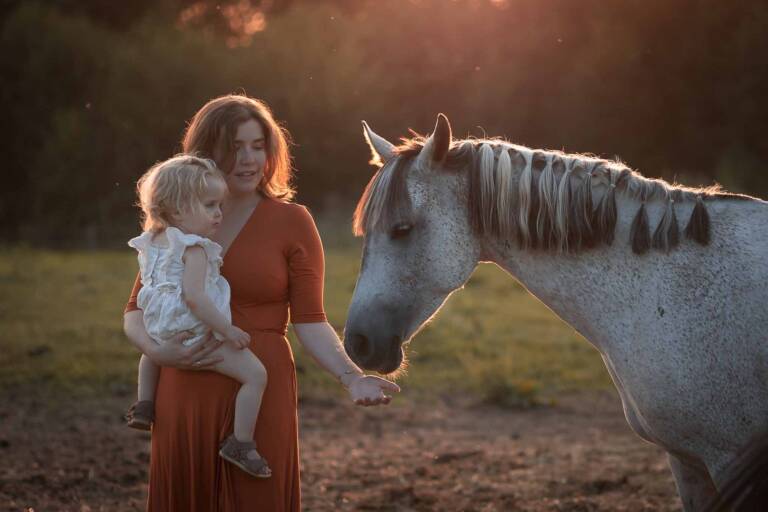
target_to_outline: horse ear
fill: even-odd
[[[424,147],[419,157],[422,162],[428,165],[436,163],[442,163],[445,159],[449,150],[452,138],[452,132],[449,120],[444,114],[440,113],[437,117],[435,128],[432,134],[427,140]]]
[[[396,149],[394,145],[374,132],[365,121],[362,121],[364,132],[364,136],[371,150],[372,157],[369,163],[373,165],[382,166],[396,154]]]

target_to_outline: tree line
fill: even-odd
[[[8,243],[108,245],[125,239],[138,229],[134,198],[134,182],[149,165],[176,152],[185,123],[207,98],[239,91],[266,100],[293,136],[299,200],[320,212],[333,209],[346,216],[371,174],[359,120],[366,119],[377,132],[394,140],[414,129],[422,133],[431,129],[436,112],[446,112],[459,136],[501,136],[525,145],[617,156],[643,174],[698,185],[717,181],[734,190],[760,195],[768,193],[768,179],[762,169],[768,150],[764,129],[768,119],[768,34],[768,4],[759,1],[673,0],[668,2],[580,0],[450,0],[360,0],[213,2],[182,0],[122,2],[60,0],[56,2],[6,2],[2,7],[2,89],[5,186],[0,189],[0,238]]]

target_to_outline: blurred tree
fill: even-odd
[[[124,30],[140,20],[151,10],[157,13],[163,12],[169,15],[176,0],[134,0],[130,2],[116,2],[108,0],[49,0],[46,5],[68,15],[82,16],[110,28]],[[22,0],[3,0],[0,4],[0,12],[4,18],[20,7],[30,2]]]
[[[122,240],[135,229],[134,181],[149,165],[176,152],[185,122],[210,97],[240,90],[266,100],[293,134],[299,200],[318,209],[333,207],[348,212],[371,173],[359,121],[366,118],[378,132],[394,140],[411,129],[430,131],[437,111],[449,114],[457,135],[506,136],[518,143],[619,156],[648,176],[685,177],[693,184],[721,180],[731,188],[755,194],[768,194],[768,182],[759,168],[768,155],[764,126],[768,117],[768,31],[768,4],[753,0],[728,5],[714,0],[676,0],[669,2],[580,0],[518,0],[506,2],[475,0],[362,0],[222,1],[162,0],[117,4],[94,0],[60,0],[44,3],[8,1],[1,4],[0,103],[7,118],[3,126],[7,186],[0,190],[0,239],[37,242]]]

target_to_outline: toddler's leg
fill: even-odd
[[[156,387],[159,375],[159,368],[146,356],[142,354],[139,364],[138,389],[137,393],[138,397],[138,401],[132,405],[125,416],[125,418],[129,427],[141,430],[150,430],[154,420],[154,400]]]
[[[223,361],[215,366],[217,371],[236,379],[242,384],[236,398],[234,425],[234,434],[228,437],[221,446],[219,453],[224,459],[232,463],[251,475],[260,478],[267,478],[271,476],[271,471],[265,459],[258,453],[253,439],[255,426],[261,403],[262,396],[267,383],[267,376],[265,368],[250,350],[237,350],[226,344],[215,353],[222,356]]]
[[[223,360],[215,366],[215,370],[236,380],[242,384],[237,394],[235,407],[234,430],[235,439],[242,442],[253,441],[254,431],[260,408],[262,396],[267,383],[267,373],[263,365],[255,355],[248,349],[238,350],[225,343],[215,354],[223,356]]]
[[[146,355],[142,355],[139,362],[138,379],[138,401],[149,401],[154,402],[156,387],[159,376],[159,368]]]

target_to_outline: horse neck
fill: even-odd
[[[639,203],[633,200],[617,197],[617,222],[614,242],[609,246],[604,245],[572,254],[562,254],[555,251],[520,249],[516,243],[487,238],[485,245],[486,258],[500,266],[525,286],[529,291],[604,353],[610,349],[610,344],[619,343],[628,337],[631,323],[623,322],[637,305],[640,291],[654,285],[653,280],[662,278],[657,269],[663,264],[656,253],[640,257],[632,252],[629,242],[630,225]],[[662,206],[648,203],[649,218],[659,219],[662,213]]]

